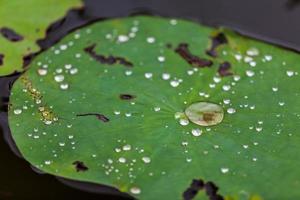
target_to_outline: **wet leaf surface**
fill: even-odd
[[[0,5],[0,54],[3,55],[0,59],[0,76],[8,75],[17,72],[23,71],[24,59],[27,55],[38,52],[40,49],[36,41],[45,37],[47,27],[56,20],[62,18],[66,13],[68,9],[81,6],[82,2],[79,0],[28,0],[24,1],[12,0],[1,0]]]
[[[217,30],[205,27],[198,24],[182,20],[139,16],[98,22],[70,34],[52,48],[37,57],[30,65],[30,69],[17,80],[13,87],[10,101],[9,122],[13,136],[22,154],[31,164],[48,173],[77,180],[106,184],[115,187],[140,199],[156,199],[160,197],[167,199],[180,199],[193,179],[209,180],[219,188],[218,194],[226,199],[297,199],[300,195],[299,146],[300,115],[299,78],[299,55],[293,52],[237,35],[227,30]],[[202,116],[204,120],[211,121],[217,113],[225,114],[219,123],[206,126],[192,122],[186,108],[198,102],[215,105],[219,112],[202,113],[204,108],[198,105],[191,113],[197,117]],[[100,62],[84,49],[95,44],[93,52],[106,58],[120,57],[135,64],[129,68],[119,62]],[[218,32],[224,34],[227,42],[216,47],[216,57],[207,56],[207,49],[211,48],[212,39]],[[211,67],[200,67],[186,60],[211,60]],[[185,43],[189,53],[181,54],[173,49]],[[80,171],[73,166],[75,161],[77,166],[84,163],[88,170]],[[91,113],[96,116],[75,116]],[[99,116],[106,122],[98,121]],[[231,64],[222,67],[227,62]],[[202,192],[200,196],[207,196]]]

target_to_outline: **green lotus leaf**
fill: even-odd
[[[81,7],[82,3],[80,0],[31,0],[22,1],[18,0],[0,0],[0,72],[0,76],[8,75],[17,72],[23,71],[23,59],[27,56],[40,50],[37,40],[42,39],[45,37],[47,27],[56,20],[64,16],[68,9]]]
[[[18,79],[13,86],[10,100],[9,123],[14,140],[26,160],[44,172],[69,179],[109,185],[140,199],[203,199],[223,198],[228,200],[295,199],[300,198],[300,162],[299,158],[300,148],[299,132],[300,128],[300,101],[299,54],[271,45],[244,37],[227,30],[209,28],[189,21],[146,16],[135,16],[126,18],[101,21],[75,31],[64,38],[55,46],[39,55],[31,64],[29,70]]]

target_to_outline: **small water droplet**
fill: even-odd
[[[171,74],[165,73],[162,74],[162,79],[165,80],[169,80],[171,76],[169,75]]]
[[[229,172],[229,168],[227,168],[223,167],[222,169],[221,167],[221,172],[224,174]]]
[[[156,112],[160,111],[160,107],[154,107],[154,111]]]
[[[14,114],[18,115],[22,113],[22,110],[20,109],[15,109],[14,112]]]
[[[125,163],[126,161],[127,160],[123,157],[121,157],[117,160],[121,163]]]
[[[155,38],[153,37],[148,37],[147,40],[148,43],[154,43],[155,42]]]
[[[178,87],[179,85],[179,81],[175,80],[171,80],[173,81],[170,81],[170,85],[173,87]]]
[[[62,82],[64,79],[64,75],[56,75],[55,77],[54,75],[54,80],[57,82]]]
[[[45,76],[47,73],[48,72],[47,69],[38,69],[38,74],[42,76]]]
[[[129,39],[129,37],[125,35],[119,35],[118,38],[118,42],[123,43],[123,42],[127,42]]]
[[[249,77],[253,77],[255,74],[255,72],[250,70],[246,70],[246,75]]]
[[[229,91],[231,88],[231,86],[229,85],[223,85],[222,88],[224,91]]]
[[[141,193],[141,189],[137,187],[132,187],[130,190],[131,193],[134,194],[140,194]]]
[[[127,144],[128,145],[124,145],[123,148],[124,151],[128,151],[131,150],[131,145]]]
[[[152,160],[148,157],[143,157],[142,159],[144,163],[150,163],[151,161]]]
[[[146,73],[144,74],[145,78],[149,79],[152,78],[153,74],[148,72],[149,73]]]
[[[61,85],[60,83],[60,88],[63,90],[67,90],[69,87],[70,86],[66,83],[62,83]]]
[[[294,71],[289,70],[287,71],[286,72],[287,76],[292,77],[294,75]]]
[[[189,124],[189,120],[187,119],[180,119],[179,121],[180,125],[185,126]]]
[[[227,113],[232,114],[236,112],[237,111],[233,108],[228,108],[227,111]]]
[[[46,160],[44,163],[47,165],[50,165],[51,163],[51,161],[50,160]]]
[[[158,58],[157,58],[159,62],[164,62],[165,61],[165,57],[163,56],[158,56]]]
[[[276,87],[272,87],[272,91],[277,92],[278,90],[278,88]]]
[[[193,136],[197,136],[195,137],[202,135],[202,130],[198,129],[193,129],[191,132]]]
[[[78,69],[77,68],[73,68],[69,71],[71,72],[69,73],[73,75],[78,73]]]

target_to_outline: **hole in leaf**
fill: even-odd
[[[76,116],[80,117],[83,116],[96,116],[97,118],[98,119],[104,122],[109,122],[109,117],[108,119],[105,115],[97,113],[88,113],[84,114],[77,114]]]
[[[75,161],[72,163],[75,167],[77,172],[83,171],[87,171],[88,169],[88,167],[83,163],[85,162],[79,161]]]
[[[13,30],[9,28],[5,27],[4,27],[0,29],[0,33],[1,33],[3,37],[12,42],[17,42],[23,40],[23,36],[20,35]]]
[[[210,49],[206,51],[207,55],[214,57],[217,57],[217,52],[216,50],[218,46],[228,43],[228,41],[224,33],[218,33],[216,36],[212,37],[212,44]]]
[[[134,98],[136,98],[136,96],[128,94],[120,94],[119,98],[120,96],[120,99],[125,100],[130,100]]]

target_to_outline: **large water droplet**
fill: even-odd
[[[187,116],[190,121],[201,126],[210,126],[218,124],[222,122],[224,116],[224,112],[222,107],[219,105],[213,103],[205,102],[196,102],[198,103],[191,104],[185,111],[186,116]]]

